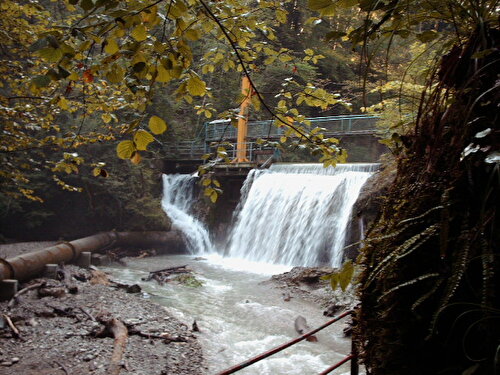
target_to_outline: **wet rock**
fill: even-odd
[[[331,304],[324,310],[323,315],[329,317],[334,317],[339,311],[343,309],[343,307],[335,304]]]
[[[127,286],[126,291],[128,293],[139,293],[143,290],[141,288],[138,284],[135,284]]]

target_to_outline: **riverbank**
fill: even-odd
[[[297,336],[292,324],[298,315],[304,315],[312,328],[323,323],[328,309],[324,312],[318,308],[339,302],[325,281],[320,280],[320,275],[331,272],[331,269],[297,267],[286,273],[273,276],[253,276],[235,273],[190,256],[166,256],[152,257],[142,254],[138,257],[121,258],[122,265],[105,268],[114,280],[131,285],[138,282],[147,294],[137,285],[127,288],[119,283],[108,283],[106,274],[100,271],[85,270],[74,266],[66,266],[60,270],[61,281],[42,279],[33,280],[26,285],[35,285],[45,282],[49,291],[36,288],[21,296],[18,303],[9,309],[6,302],[0,303],[0,312],[10,317],[22,337],[17,339],[6,321],[0,332],[0,372],[8,375],[21,374],[107,374],[114,346],[113,336],[98,334],[113,317],[125,324],[129,337],[124,356],[120,363],[124,373],[143,374],[190,374],[213,373],[241,360],[259,353],[265,348],[275,346]],[[350,343],[342,337],[348,321],[344,321],[329,329],[329,334],[319,334],[319,344],[304,343],[281,357],[273,358],[272,369],[255,367],[270,374],[279,368],[289,374],[318,373],[342,355],[331,351],[348,352]],[[149,271],[187,264],[204,286],[196,289],[170,283],[161,285],[154,281],[143,281]],[[305,369],[291,367],[289,355],[307,358]],[[10,246],[9,254],[17,255],[12,246],[19,251],[27,248],[26,244],[0,245],[0,252]],[[201,332],[191,331],[193,319],[197,319]],[[342,304],[335,314],[351,306]],[[244,316],[243,321],[238,322],[237,316]],[[221,321],[220,314],[226,315]]]
[[[103,272],[86,270],[73,266],[65,266],[62,273],[63,281],[41,278],[32,280],[21,287],[33,286],[34,289],[24,294],[10,308],[8,301],[0,303],[0,372],[6,375],[109,374],[116,348],[112,322],[118,321],[126,327],[127,337],[123,355],[116,365],[125,372],[137,375],[170,374],[174,375],[203,374],[204,370],[202,351],[195,336],[188,327],[170,315],[167,309],[150,301],[136,288],[126,289],[113,287]]]

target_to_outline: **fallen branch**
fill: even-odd
[[[129,330],[129,334],[131,335],[135,335],[150,339],[159,339],[163,340],[167,343],[172,342],[187,342],[187,338],[178,335],[176,336],[171,336],[170,334],[166,333],[156,334],[158,333],[150,333],[141,331],[134,328],[130,328]]]
[[[55,361],[55,364],[59,366],[64,372],[67,375],[69,375],[69,371],[67,369],[64,365],[57,361]]]
[[[44,286],[47,283],[44,281],[39,283],[31,285],[27,287],[22,289],[15,294],[9,302],[7,306],[8,309],[12,308],[18,301],[18,297],[28,292],[28,291],[36,289]]]
[[[86,308],[80,307],[80,308],[80,309],[90,320],[95,321],[97,320],[85,309]]]
[[[119,320],[114,318],[106,323],[106,327],[108,331],[112,333],[114,338],[114,346],[112,355],[110,363],[108,370],[108,375],[117,375],[120,373],[122,366],[122,358],[127,344],[128,332],[126,326]]]
[[[184,265],[182,266],[171,267],[159,270],[153,271],[150,272],[147,278],[143,278],[142,280],[145,281],[149,281],[153,279],[155,280],[161,285],[168,280],[169,277],[174,274],[180,274],[193,272],[188,268],[187,269],[187,265]]]
[[[173,271],[177,271],[181,272],[185,271],[180,269],[184,269],[187,270],[187,265],[184,265],[182,266],[171,267],[154,271],[151,271],[150,274],[164,273],[164,272],[168,273],[172,273]]]
[[[13,333],[14,337],[21,339],[22,339],[20,332],[14,324],[8,315],[4,314],[3,313],[3,317],[9,326],[10,328]]]

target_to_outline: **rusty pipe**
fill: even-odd
[[[6,279],[16,279],[21,281],[26,280],[39,274],[42,272],[46,264],[70,263],[76,260],[82,252],[95,252],[111,246],[149,246],[159,244],[164,244],[173,238],[174,234],[167,232],[105,232],[68,242],[64,242],[38,251],[20,255],[9,259],[0,259],[0,281]]]

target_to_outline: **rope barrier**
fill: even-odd
[[[236,372],[246,367],[281,351],[305,339],[310,336],[334,323],[351,314],[354,311],[349,310],[327,322],[321,326],[309,332],[304,334],[299,337],[279,346],[275,348],[258,355],[243,362],[218,373],[217,375],[228,375]]]

